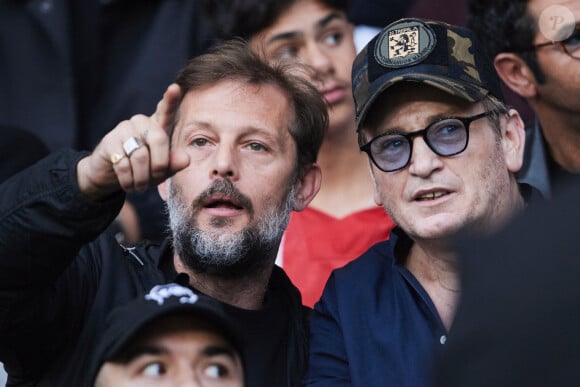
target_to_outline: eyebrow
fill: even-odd
[[[164,355],[169,354],[169,350],[165,347],[152,345],[142,345],[132,348],[125,353],[119,361],[123,364],[127,364],[140,357],[148,355],[155,356]],[[236,359],[236,352],[230,347],[219,345],[208,345],[200,352],[205,356],[210,357],[214,356],[225,355],[234,360]]]
[[[127,364],[131,362],[137,358],[146,355],[151,355],[155,356],[167,354],[170,352],[164,347],[152,345],[139,345],[129,349],[120,357],[119,362],[123,364]]]
[[[220,128],[215,126],[210,122],[202,121],[191,121],[183,124],[181,128],[181,134],[182,138],[185,137],[192,132],[198,130],[204,130],[215,131]],[[241,137],[254,134],[260,134],[268,139],[273,142],[279,143],[273,135],[269,132],[267,127],[263,127],[250,125],[248,125],[241,128],[243,132],[241,135]]]
[[[201,129],[212,129],[212,127],[211,123],[205,121],[201,121],[193,120],[194,121],[189,121],[181,123],[179,127],[180,128],[179,139],[183,139],[183,137],[187,136],[190,132]]]
[[[273,43],[277,41],[294,39],[304,34],[298,31],[290,31],[271,36],[266,43],[266,45]],[[342,18],[339,12],[332,12],[317,22],[315,26],[315,29],[319,30],[327,26],[331,22],[336,19]]]
[[[462,118],[470,114],[464,113],[466,112],[460,113],[458,112],[454,113],[447,113],[433,114],[427,117],[428,124],[422,128],[416,128],[410,131],[406,131],[401,127],[391,127],[379,133],[372,133],[373,136],[379,136],[387,134],[392,135],[399,134],[406,135],[404,134],[415,132],[415,131],[427,129],[430,126],[437,121],[445,119],[454,118]],[[376,132],[375,130],[371,132]]]
[[[225,355],[229,357],[234,361],[236,357],[236,353],[232,348],[224,346],[216,345],[210,345],[206,347],[205,347],[203,351],[202,352],[203,355],[208,356],[214,356]]]

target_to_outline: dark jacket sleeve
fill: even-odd
[[[97,237],[114,219],[120,210],[124,197],[120,194],[105,202],[92,202],[79,191],[76,179],[76,164],[86,154],[69,151],[61,151],[53,154],[4,182],[0,187],[0,290],[22,289],[32,285],[47,284],[53,283],[55,279],[74,258],[82,246]]]
[[[350,374],[348,360],[341,328],[337,300],[334,274],[329,278],[320,301],[315,306],[311,321],[310,354],[309,368],[305,380],[305,386],[351,386]]]
[[[10,372],[26,365],[30,372],[37,372],[65,346],[70,342],[69,338],[78,331],[94,295],[102,256],[97,245],[87,245],[89,241],[95,239],[114,219],[122,205],[124,195],[120,194],[105,202],[95,203],[85,198],[78,188],[76,181],[76,163],[86,154],[68,151],[62,151],[49,156],[38,163],[5,181],[0,187],[0,274],[0,359]]]

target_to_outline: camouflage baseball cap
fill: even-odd
[[[481,45],[470,30],[441,22],[411,18],[405,18],[394,22],[386,27],[368,43],[355,59],[352,72],[354,98],[356,110],[356,121],[357,131],[360,129],[365,117],[376,98],[388,88],[401,81],[408,81],[424,83],[471,102],[481,101],[488,93],[503,101],[500,82],[492,62],[484,53]]]

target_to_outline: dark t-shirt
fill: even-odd
[[[257,387],[282,386],[286,384],[283,379],[284,373],[279,371],[285,369],[287,364],[289,311],[280,301],[269,299],[261,310],[251,311],[226,306],[226,311],[233,316],[242,328],[244,356],[246,362],[248,386]]]

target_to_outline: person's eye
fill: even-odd
[[[335,32],[326,35],[323,40],[326,45],[329,46],[336,46],[340,44],[342,42],[344,34],[341,32]]]
[[[299,51],[297,47],[292,45],[288,45],[278,48],[275,52],[273,58],[277,60],[296,60]]]
[[[264,145],[261,144],[256,142],[253,142],[248,145],[248,147],[253,151],[259,152],[264,151],[268,150],[267,149]]]
[[[164,365],[160,362],[153,362],[146,365],[142,368],[140,373],[144,376],[150,377],[159,376],[165,373],[166,369]]]
[[[204,138],[196,138],[190,143],[193,145],[198,147],[202,147],[208,144],[208,140]]]
[[[457,120],[452,119],[448,121],[446,120],[441,122],[428,129],[426,136],[433,143],[455,143],[460,142],[465,140],[466,134],[466,129],[463,123]]]
[[[446,136],[452,136],[463,130],[463,128],[462,124],[458,123],[448,123],[436,129],[436,133],[439,135]]]
[[[209,364],[204,370],[204,374],[208,377],[214,379],[219,379],[228,377],[231,373],[229,368],[222,364],[215,363],[213,364]]]
[[[377,144],[380,151],[381,152],[396,152],[404,146],[405,146],[406,141],[402,138],[399,137],[393,138],[386,137],[381,140]]]

